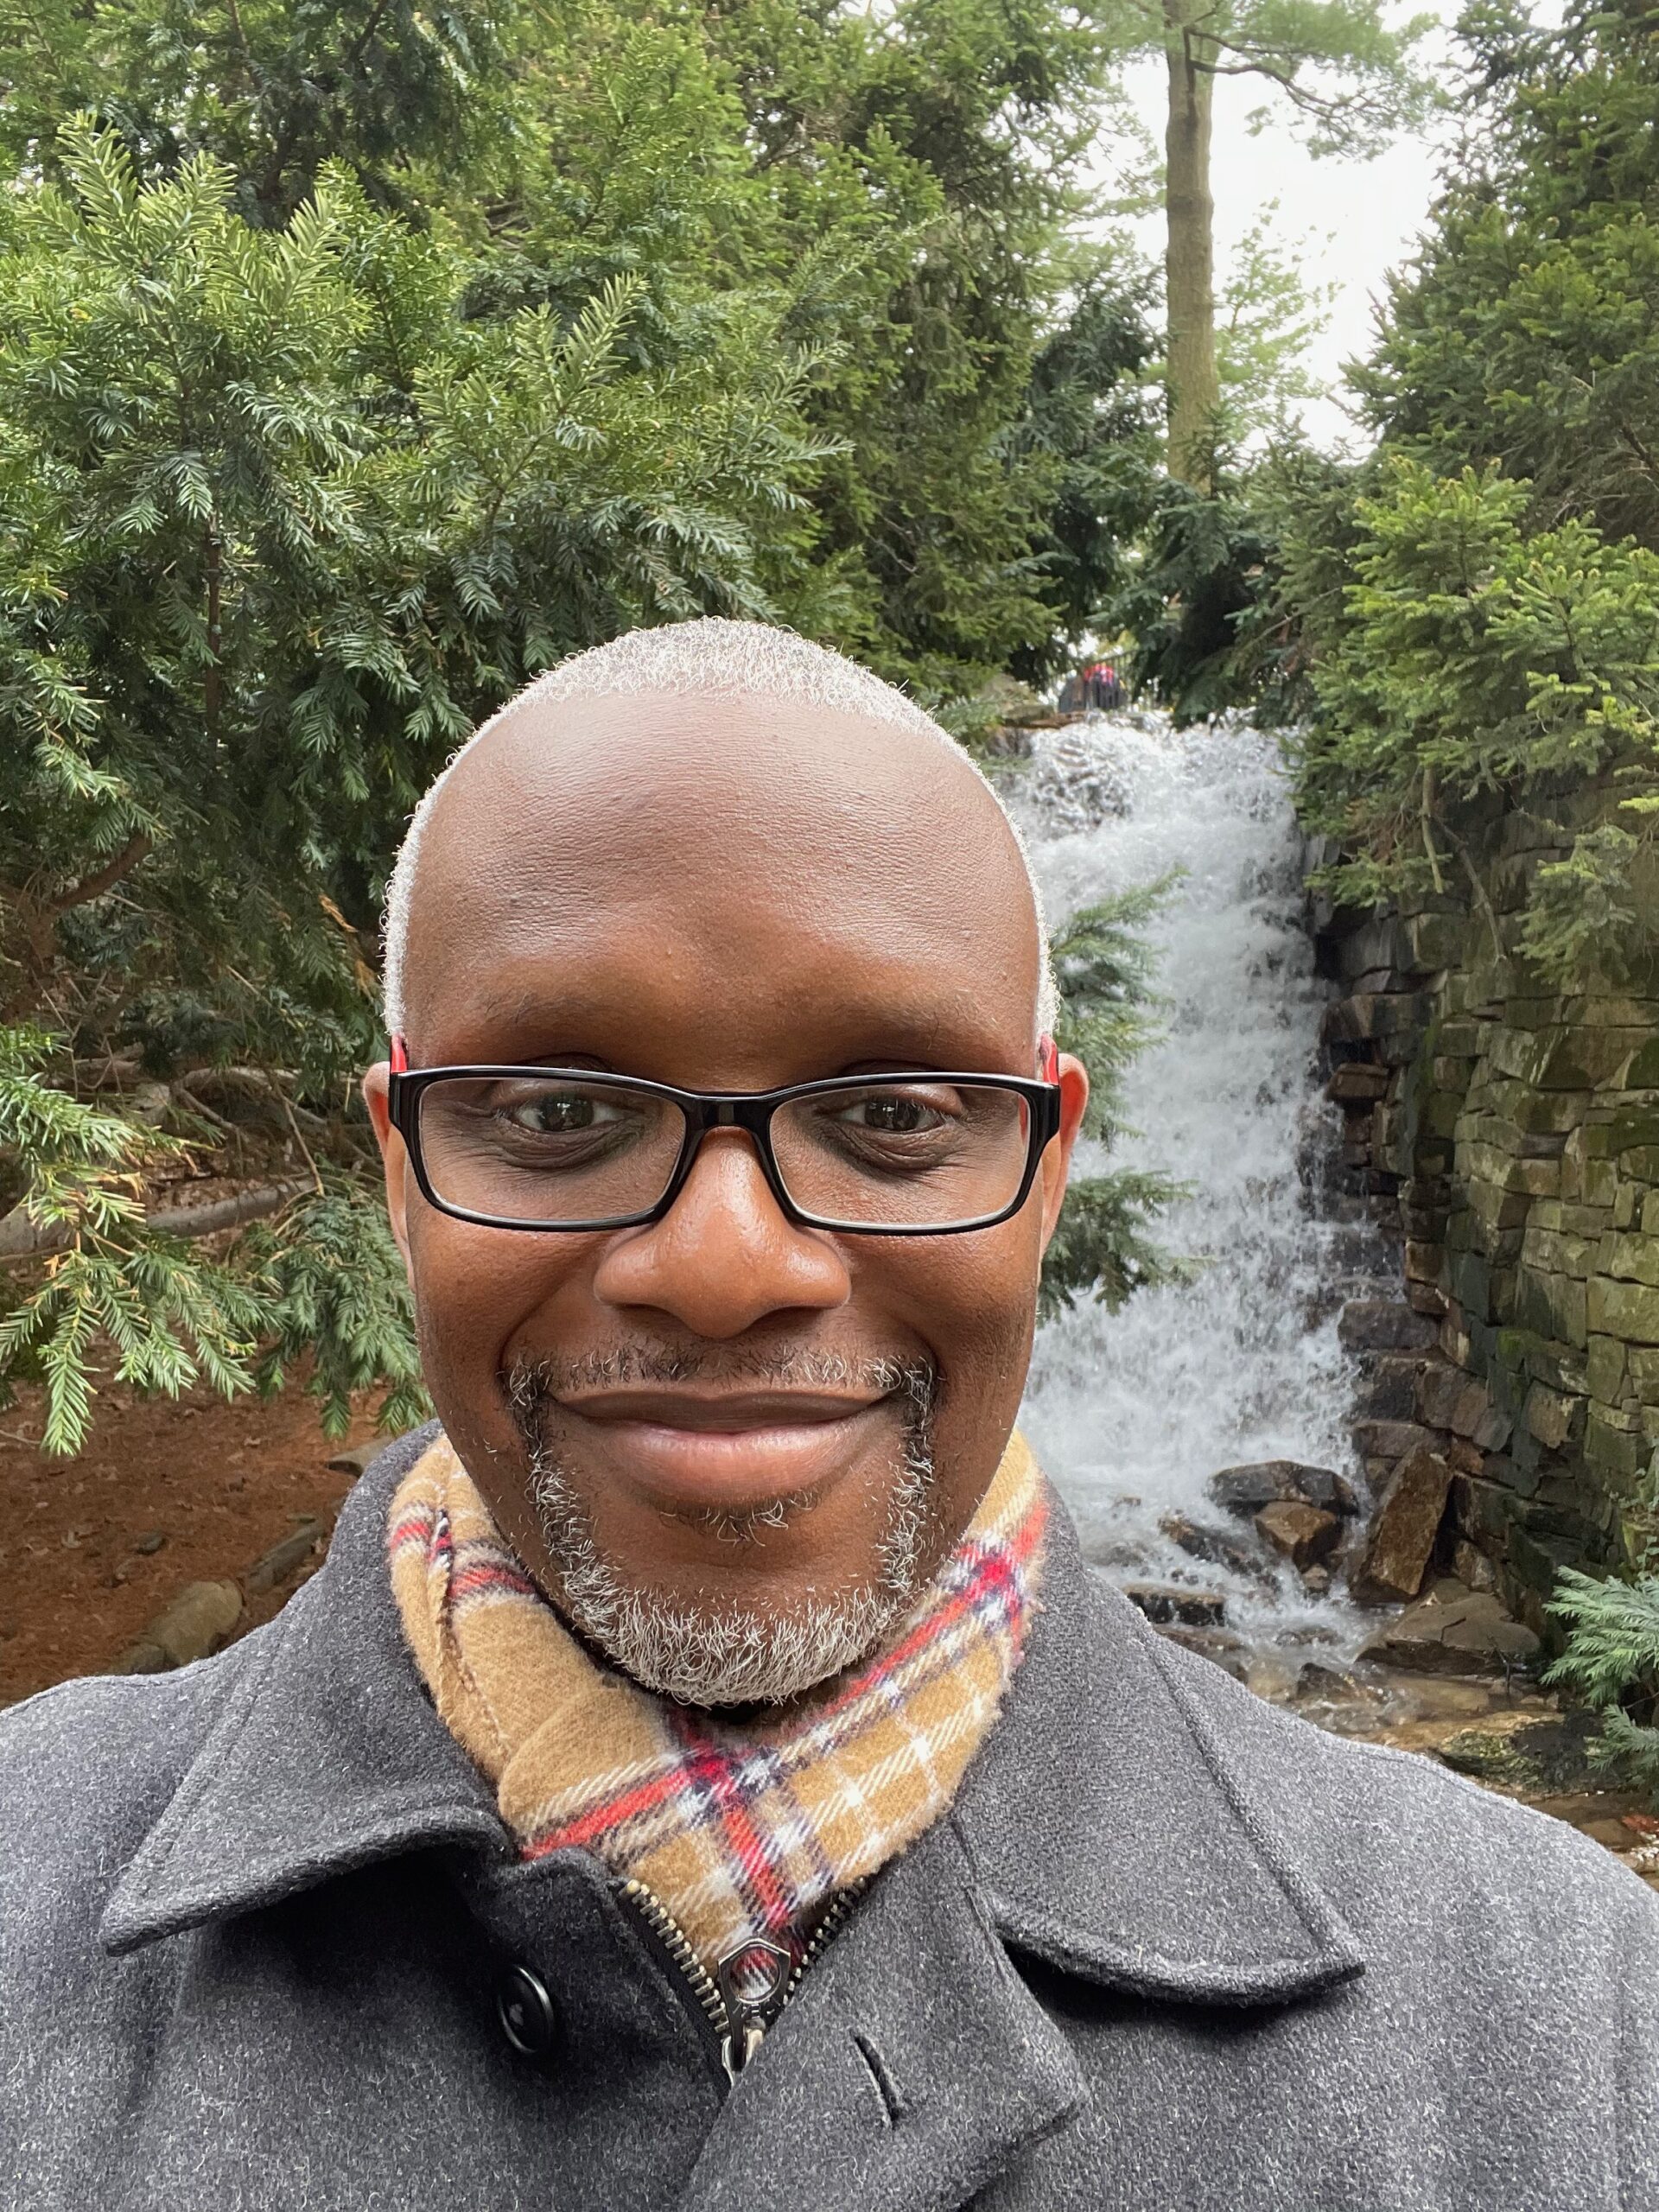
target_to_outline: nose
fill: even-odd
[[[604,1252],[594,1275],[594,1293],[613,1306],[651,1309],[707,1340],[734,1338],[776,1313],[833,1310],[850,1296],[851,1277],[843,1257],[827,1235],[789,1223],[777,1204],[752,1141],[741,1130],[710,1131],[673,1206],[661,1221],[619,1236]]]

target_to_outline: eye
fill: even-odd
[[[614,1102],[578,1092],[544,1091],[502,1109],[504,1117],[518,1127],[535,1135],[583,1134],[618,1124],[625,1118],[621,1108]]]
[[[833,1116],[837,1122],[875,1134],[892,1135],[923,1135],[946,1126],[946,1117],[918,1097],[902,1093],[872,1093],[856,1099],[838,1109]]]

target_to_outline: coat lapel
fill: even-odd
[[[346,1870],[444,1842],[467,1844],[506,1859],[512,1852],[487,1785],[436,1716],[406,1651],[385,1566],[385,1518],[396,1483],[436,1431],[429,1427],[388,1450],[347,1503],[326,1563],[270,1626],[250,1639],[213,1723],[171,1799],[124,1869],[103,1915],[99,1935],[106,1950],[122,1954],[163,1936],[276,1902]]]
[[[1262,1732],[1296,1726],[1213,1668],[1160,1638],[1130,1605],[1083,1563],[1070,1521],[1059,1510],[1052,1517],[1041,1611],[1005,1713],[968,1775],[955,1812],[996,1927],[1012,1947],[1108,1988],[1160,1999],[1238,2005],[1282,2002],[1317,1993],[1362,1972],[1363,1955],[1340,1914],[1306,1874],[1257,1773],[1251,1747]]]

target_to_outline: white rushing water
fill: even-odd
[[[1075,1513],[1088,1550],[1117,1579],[1197,1586],[1226,1594],[1226,1623],[1260,1650],[1329,1640],[1351,1649],[1359,1623],[1344,1601],[1310,1597],[1295,1572],[1275,1561],[1265,1578],[1197,1560],[1161,1533],[1160,1522],[1177,1513],[1254,1544],[1249,1521],[1232,1518],[1206,1496],[1207,1478],[1224,1465],[1279,1457],[1313,1463],[1361,1480],[1346,1428],[1357,1380],[1335,1332],[1341,1286],[1370,1261],[1368,1233],[1335,1217],[1356,1210],[1325,1192],[1321,1168],[1337,1143],[1316,1066],[1317,1027],[1326,998],[1301,921],[1301,850],[1272,738],[1232,721],[1178,733],[1160,716],[1134,711],[1093,719],[1038,740],[1031,770],[1014,794],[1055,929],[1077,907],[1180,868],[1185,874],[1149,934],[1159,949],[1167,1034],[1129,1072],[1126,1116],[1139,1133],[1116,1147],[1112,1164],[1161,1169],[1192,1186],[1158,1230],[1165,1247],[1207,1262],[1191,1285],[1136,1294],[1117,1314],[1085,1302],[1040,1330],[1021,1425]],[[1076,1173],[1102,1164],[1084,1147]]]

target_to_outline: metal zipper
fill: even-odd
[[[840,1928],[865,1885],[862,1880],[834,1896],[800,1957],[785,1973],[781,1970],[760,1999],[745,1999],[736,1986],[736,1967],[757,1953],[766,1951],[785,1963],[788,1955],[778,1946],[755,1940],[741,1946],[719,1963],[715,1974],[709,1974],[678,1922],[648,1886],[635,1878],[622,1885],[622,1893],[646,1923],[690,1989],[717,2040],[721,2063],[728,2082],[734,2082],[754,2055],[765,2034],[796,1993],[804,1975]]]

